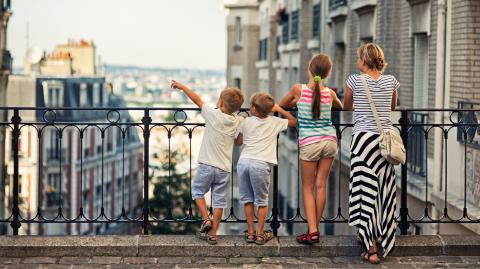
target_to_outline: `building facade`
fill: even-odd
[[[306,82],[308,61],[316,53],[324,52],[331,56],[334,64],[332,76],[325,81],[326,85],[336,90],[338,95],[342,96],[348,74],[358,73],[356,50],[361,44],[374,41],[383,47],[388,65],[385,74],[393,74],[400,81],[399,104],[401,108],[414,108],[419,110],[429,108],[480,108],[480,93],[479,28],[480,2],[473,0],[328,0],[284,0],[270,1],[258,1],[259,21],[259,52],[257,57],[258,89],[271,91],[278,100],[287,93],[293,84]],[[462,139],[461,130],[450,131],[447,140],[440,130],[430,130],[425,140],[426,127],[414,127],[410,133],[408,146],[411,153],[408,164],[409,178],[408,186],[409,212],[414,216],[421,216],[426,209],[434,218],[441,217],[446,206],[453,218],[462,216],[465,185],[467,206],[472,217],[478,218],[477,213],[480,195],[480,174],[475,167],[480,161],[479,136],[470,130],[468,139]],[[296,208],[301,208],[301,197],[298,168],[297,151],[296,134],[291,131],[280,138],[279,147],[279,170],[280,200],[286,217],[293,217]],[[349,141],[350,132],[347,128],[342,134],[342,162],[337,161],[329,182],[329,195],[325,217],[334,217],[337,213],[337,208],[342,207],[342,216],[348,216]],[[417,123],[448,123],[452,120],[478,123],[478,113],[466,113],[462,115],[416,111],[409,115],[410,121]],[[410,232],[419,234],[454,233],[479,233],[478,227],[460,224],[444,224],[438,225],[422,224],[410,226]],[[346,234],[356,232],[345,225],[322,225],[323,232],[329,234]],[[351,122],[351,114],[343,111],[341,122]],[[465,167],[467,177],[458,178],[458,167]],[[292,224],[283,231],[289,233],[298,232]],[[399,119],[399,113],[394,113],[394,123]],[[447,202],[443,193],[448,189]],[[268,13],[269,20],[261,16]]]
[[[0,18],[1,22],[0,31],[0,106],[6,106],[6,93],[8,78],[12,70],[12,58],[6,46],[7,42],[7,28],[10,16],[12,15],[10,7],[10,0],[0,0]],[[5,157],[0,153],[0,218],[5,218],[5,194],[3,186],[5,185],[6,179],[6,174]],[[4,126],[0,126],[0,152],[4,152],[6,130]],[[0,223],[0,234],[6,233],[7,226]],[[0,111],[0,121],[3,121],[7,115]]]
[[[142,202],[141,172],[142,174],[143,147],[136,130],[126,130],[124,138],[119,128],[106,128],[103,135],[99,129],[106,125],[94,125],[87,127],[87,123],[108,124],[106,112],[98,110],[89,111],[53,109],[54,113],[41,111],[33,112],[21,111],[22,122],[28,123],[22,127],[19,144],[19,172],[20,213],[26,219],[30,219],[37,215],[39,207],[44,218],[55,218],[61,207],[63,216],[70,219],[78,216],[81,208],[88,219],[100,217],[101,210],[109,218],[118,218],[122,212],[122,205],[128,216],[138,213],[138,205]],[[108,93],[104,77],[37,76],[13,75],[9,81],[7,101],[10,106],[58,108],[93,107],[91,108],[126,107],[122,99]],[[23,224],[20,229],[20,233],[25,234],[58,235],[65,234],[79,235],[108,233],[113,227],[101,224],[84,223],[75,225],[63,224]],[[11,142],[11,132],[7,132],[6,154],[8,183],[6,187],[8,194],[13,187],[13,158]],[[118,116],[121,123],[131,122],[130,114],[121,112]],[[67,127],[63,125],[47,125],[56,122],[79,122],[78,126]],[[33,122],[40,124],[29,126]]]
[[[237,87],[243,90],[245,94],[245,105],[249,105],[249,99],[252,93],[256,91],[258,78],[255,66],[258,51],[259,29],[259,25],[258,4],[256,0],[241,0],[239,1],[227,1],[225,5],[227,12],[227,46],[228,50],[227,55],[227,85]]]

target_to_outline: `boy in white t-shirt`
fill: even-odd
[[[201,113],[205,120],[205,131],[200,150],[198,160],[199,164],[196,177],[192,185],[192,198],[196,203],[202,216],[203,220],[198,236],[211,244],[217,244],[217,232],[223,212],[223,208],[227,208],[227,202],[228,186],[231,176],[232,158],[232,154],[235,135],[242,118],[235,114],[240,108],[243,103],[244,99],[242,92],[236,88],[227,88],[222,91],[217,102],[217,109],[204,104],[200,96],[184,85],[176,81],[172,80],[171,87],[177,89],[181,90],[201,109]],[[206,205],[204,195],[211,189],[213,213],[213,220],[210,219]]]
[[[237,166],[237,171],[239,180],[240,202],[244,204],[245,213],[248,226],[248,230],[245,235],[245,239],[247,243],[256,243],[262,245],[273,238],[273,234],[270,230],[264,231],[264,226],[266,219],[268,208],[268,197],[270,177],[272,166],[277,164],[277,137],[280,132],[286,130],[288,126],[296,126],[297,121],[292,115],[284,110],[279,106],[275,104],[273,97],[269,94],[264,92],[255,93],[251,98],[251,105],[250,109],[251,117],[246,118],[241,124],[238,133],[237,144],[244,144]],[[255,232],[254,225],[254,206],[258,206],[258,233]],[[280,118],[268,115],[272,112],[279,112],[285,119]]]

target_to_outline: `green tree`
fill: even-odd
[[[153,172],[150,176],[150,182],[152,182],[154,187],[153,192],[153,198],[149,200],[150,210],[150,214],[157,218],[175,218],[180,219],[184,218],[188,215],[190,205],[194,205],[190,195],[190,176],[188,171],[182,173],[177,171],[177,165],[185,161],[188,156],[188,151],[185,146],[182,150],[175,150],[171,152],[169,164],[168,152],[162,152],[162,154],[154,154],[153,158],[161,163],[160,167],[150,167]],[[170,222],[168,223],[153,223],[151,226],[151,232],[154,234],[194,234],[199,225],[191,222]],[[199,219],[195,214],[192,218]]]

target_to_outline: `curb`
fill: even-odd
[[[274,239],[262,246],[245,243],[242,236],[220,236],[218,244],[212,246],[190,235],[152,235],[112,236],[0,236],[0,257],[55,257],[74,256],[79,257],[102,256],[129,256],[152,257],[286,257],[322,257],[357,256],[363,250],[356,241],[355,236],[321,236],[319,244],[311,246],[300,245],[296,242],[294,237],[279,237]],[[389,256],[480,256],[480,236],[434,235],[436,236],[397,236],[395,249]]]

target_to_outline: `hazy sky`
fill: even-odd
[[[27,44],[26,37],[27,22],[29,23],[30,33],[29,44],[51,52],[57,43],[66,43],[68,38],[94,40],[97,46],[97,52],[107,64],[125,64],[158,67],[225,68],[226,63],[226,37],[225,14],[221,0],[58,0],[12,0],[12,15],[8,28],[8,48],[13,54],[15,67],[22,66]]]

